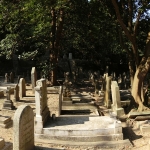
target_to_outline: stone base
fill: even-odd
[[[140,130],[142,134],[145,133],[150,133],[150,125],[148,124],[144,124],[140,126]]]
[[[71,97],[63,97],[63,101],[71,101],[72,100]]]
[[[5,144],[5,142],[3,138],[0,138],[0,150],[3,148],[4,148]]]
[[[44,131],[42,131],[43,129],[43,127],[47,120],[48,120],[50,112],[49,111],[48,107],[46,107],[42,113],[42,115],[40,116],[36,116],[35,121],[35,133],[40,134]]]
[[[7,116],[0,116],[0,127],[6,128],[12,125],[12,122],[11,117]]]
[[[3,104],[3,108],[1,109],[10,109],[10,110],[14,108],[13,103],[11,100],[5,100]]]
[[[125,115],[124,109],[122,108],[115,108],[112,103],[111,107],[112,111],[118,116],[116,117],[120,117],[124,115]]]

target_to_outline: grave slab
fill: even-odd
[[[128,115],[129,118],[136,118],[138,116],[143,116],[150,115],[150,111],[145,111],[143,112],[130,112]]]
[[[144,124],[140,126],[140,130],[142,134],[145,133],[150,133],[150,124]]]

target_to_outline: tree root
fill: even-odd
[[[146,111],[150,111],[150,108],[147,107],[142,104],[140,104],[137,110],[139,112]]]

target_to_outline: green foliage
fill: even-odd
[[[36,58],[44,54],[47,49],[49,48],[50,36],[51,18],[50,9],[51,3],[47,0],[42,1],[40,0],[34,0],[14,1],[2,0],[0,4],[0,32],[2,36],[0,43],[0,55],[6,55],[6,59],[10,59],[14,53],[20,55],[20,58],[26,60]]]

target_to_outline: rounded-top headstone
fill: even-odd
[[[31,107],[27,105],[22,105],[20,106],[19,106],[14,115],[13,124],[13,150],[33,150],[34,148],[34,116],[33,111]]]

